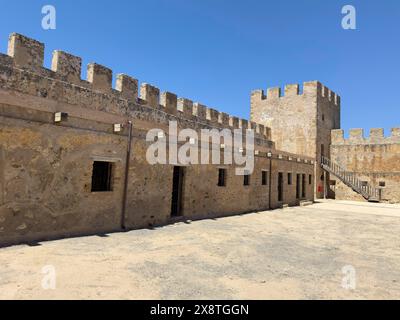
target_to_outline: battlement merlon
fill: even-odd
[[[333,105],[340,106],[341,101],[340,96],[322,84],[318,81],[311,81],[309,82],[304,82],[302,86],[302,93],[301,90],[301,86],[298,84],[289,84],[285,86],[283,90],[279,87],[268,88],[266,92],[261,89],[254,90],[251,94],[251,103],[263,100],[285,99],[285,98],[297,96],[318,96],[332,102]]]
[[[136,101],[138,97],[138,80],[124,74],[118,74],[116,80],[116,90],[120,92],[123,98],[124,98],[131,101]]]
[[[96,63],[89,63],[87,69],[87,78],[88,82],[92,84],[92,88],[95,90],[98,90],[103,92],[106,93],[110,92],[112,88],[112,70]]]
[[[67,81],[75,84],[79,84],[81,80],[81,75],[82,59],[71,54],[61,51],[57,50],[53,52],[53,54],[51,70],[60,75],[61,76],[65,77],[65,81]]]
[[[15,67],[22,68],[26,68],[32,70],[39,70],[43,67],[44,59],[44,49],[45,47],[43,43],[16,33],[12,33],[9,37],[8,46],[8,55],[13,58],[13,63]]]
[[[344,138],[344,130],[340,129],[335,130],[331,130],[331,137],[332,145],[362,145],[385,144],[400,143],[400,128],[391,128],[391,136],[385,137],[383,128],[374,128],[370,129],[369,137],[365,137],[363,129],[357,128],[359,129],[349,129],[349,138],[347,139]]]
[[[90,63],[87,67],[87,80],[81,80],[82,59],[72,54],[59,50],[53,52],[50,70],[43,66],[44,61],[45,45],[42,43],[19,34],[14,33],[9,36],[8,49],[8,55],[0,54],[0,65],[5,67],[2,81],[8,88],[29,94],[36,94],[37,90],[46,90],[46,97],[66,102],[78,103],[82,106],[126,116],[126,109],[131,108],[130,103],[145,105],[151,109],[156,109],[181,118],[197,121],[217,127],[235,129],[253,129],[257,135],[264,139],[271,140],[271,129],[247,120],[238,118],[184,98],[179,98],[174,93],[164,92],[160,94],[160,90],[156,87],[146,83],[142,83],[139,90],[138,80],[124,74],[117,74],[116,79],[115,89],[112,88],[113,73],[111,69],[96,63]],[[36,83],[40,77],[46,78],[46,87],[35,88],[35,86],[19,86],[23,78]],[[59,86],[63,86],[64,90],[55,90]],[[138,97],[140,89],[140,100]],[[93,99],[94,94],[97,98]]]
[[[165,112],[176,115],[178,110],[177,106],[178,101],[177,100],[177,95],[169,92],[163,92],[161,95],[160,101],[161,107],[162,105],[165,109]]]
[[[359,128],[355,128],[357,129],[350,129],[349,134],[349,140],[351,143],[355,143],[355,144],[364,142],[364,130]]]
[[[340,129],[333,129],[335,130],[331,130],[331,141],[332,145],[344,144],[344,130]]]

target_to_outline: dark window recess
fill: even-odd
[[[325,121],[325,116],[326,115],[322,114],[322,121]]]
[[[306,176],[304,173],[302,176],[302,198],[305,198],[306,196]]]
[[[221,187],[225,187],[226,185],[226,169],[219,169],[218,174],[218,186]]]
[[[279,172],[278,175],[278,201],[281,202],[283,201],[283,173]]]
[[[288,185],[292,185],[292,173],[288,173]]]
[[[244,181],[243,179],[244,183],[243,181],[244,186],[249,186],[250,184],[250,176],[249,174],[245,174],[244,177]]]
[[[368,186],[368,182],[366,181],[361,181],[361,186],[364,187]]]
[[[379,187],[385,187],[386,185],[386,183],[384,181],[380,181],[379,183]]]
[[[109,162],[98,161],[94,161],[93,163],[92,180],[92,186],[91,191],[94,192],[105,192],[112,191],[112,170],[113,164]]]
[[[313,184],[312,183],[312,175],[309,175],[309,185]]]
[[[268,184],[267,171],[262,171],[262,185],[266,185]]]

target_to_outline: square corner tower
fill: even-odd
[[[276,145],[276,149],[311,157],[315,159],[315,192],[316,198],[323,198],[323,171],[320,165],[322,156],[330,157],[331,133],[331,129],[340,129],[340,97],[335,93],[317,81],[312,81],[303,83],[302,91],[298,84],[286,85],[283,95],[280,88],[271,88],[267,90],[267,94],[262,90],[256,90],[251,93],[251,121],[259,123],[271,128],[272,138]]]

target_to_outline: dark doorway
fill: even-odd
[[[306,196],[306,176],[304,173],[302,176],[302,198],[305,198]]]
[[[173,178],[172,197],[171,212],[171,216],[174,217],[181,216],[182,214],[182,196],[183,184],[184,168],[179,166],[175,166],[173,172]]]
[[[267,171],[262,171],[262,185],[266,185],[268,184]]]
[[[300,174],[297,174],[296,177],[296,199],[299,199],[300,197]]]
[[[112,163],[108,162],[98,161],[94,161],[93,163],[92,178],[92,182],[91,191],[94,192],[105,192],[112,191]]]
[[[278,175],[278,201],[281,202],[283,201],[283,173],[279,172]]]
[[[288,173],[288,185],[292,185],[292,173]]]

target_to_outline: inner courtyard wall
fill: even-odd
[[[354,129],[350,130],[348,139],[344,138],[344,130],[332,130],[331,160],[349,172],[357,174],[358,178],[362,181],[368,182],[372,187],[381,188],[381,200],[393,203],[400,203],[400,128],[392,128],[390,136],[385,136],[382,128],[370,129],[370,136],[365,138],[363,129]],[[342,199],[364,200],[361,196],[355,195],[354,191],[333,177],[332,180],[336,181],[336,185],[331,186],[336,199]]]
[[[159,89],[147,83],[139,84],[137,80],[122,74],[116,76],[116,87],[112,89],[112,70],[97,64],[89,64],[87,80],[81,80],[81,59],[61,51],[54,51],[51,71],[43,67],[44,45],[18,34],[11,34],[8,55],[0,54],[0,245],[17,243],[158,226],[181,219],[205,218],[272,209],[287,205],[297,205],[304,200],[313,200],[314,182],[305,184],[305,195],[297,197],[293,190],[297,174],[314,176],[314,163],[312,158],[277,150],[271,139],[271,130],[262,124],[237,118],[168,92],[160,93]],[[192,128],[200,134],[200,129],[239,129],[244,133],[251,128],[255,133],[255,168],[246,187],[243,182],[244,177],[235,174],[236,167],[232,165],[215,165],[149,164],[145,154],[151,143],[146,141],[148,131],[156,128],[164,131],[167,139],[171,139],[168,130],[170,121],[176,121],[179,129]],[[92,192],[93,163],[98,161],[110,163],[112,168],[111,190],[107,192]],[[173,174],[174,166],[184,166],[182,210],[180,217],[171,217]],[[129,144],[129,121],[133,122],[125,212],[123,208],[127,151]],[[226,169],[226,186],[218,186],[218,169]],[[282,200],[278,201],[278,172],[284,176]],[[123,124],[122,132],[114,132],[114,124]],[[290,171],[293,175],[292,185],[287,185],[287,175]],[[267,171],[267,184],[262,184],[262,171]],[[55,123],[55,114],[62,112],[62,121]]]

